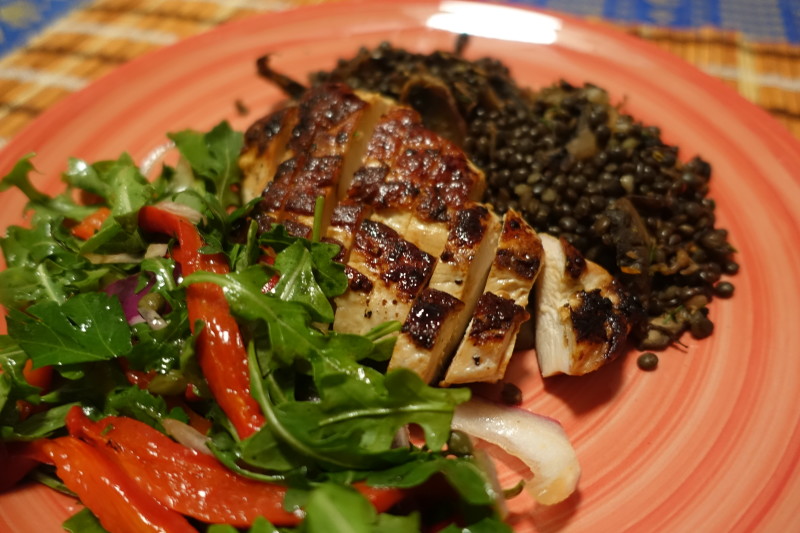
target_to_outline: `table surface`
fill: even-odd
[[[0,147],[45,110],[69,94],[82,88],[132,58],[226,22],[258,13],[339,0],[0,0]],[[707,73],[723,80],[746,98],[766,109],[796,136],[800,138],[800,0],[512,0],[512,3],[530,5],[580,16],[618,26],[622,30],[643,38],[685,59]]]

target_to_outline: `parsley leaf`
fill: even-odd
[[[240,204],[239,194],[233,188],[241,179],[237,160],[243,144],[243,136],[241,132],[234,131],[226,121],[215,126],[209,133],[203,133],[191,130],[186,130],[168,135],[175,143],[182,156],[188,161],[195,175],[205,181],[209,191],[213,193],[223,206]]]
[[[131,333],[119,300],[104,293],[86,293],[74,296],[60,305],[52,301],[43,301],[30,306],[25,313],[13,309],[7,318],[9,333],[34,362],[35,368],[47,365],[65,365],[111,359],[129,354],[132,348]]]
[[[312,254],[301,242],[297,241],[277,255],[275,262],[275,268],[282,273],[273,293],[283,300],[299,302],[307,305],[315,321],[327,323],[332,323],[334,318],[334,311],[327,297],[318,284],[314,276]]]

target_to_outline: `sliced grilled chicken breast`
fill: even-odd
[[[317,198],[325,199],[321,237],[342,247],[337,259],[346,265],[350,289],[336,300],[335,330],[362,334],[389,319],[404,323],[390,367],[410,367],[428,381],[438,378],[454,348],[461,342],[442,382],[446,384],[500,380],[509,361],[520,324],[529,318],[524,306],[541,264],[542,248],[534,231],[513,211],[505,215],[502,225],[488,209],[476,203],[485,191],[485,178],[458,147],[425,128],[418,113],[376,94],[353,91],[341,84],[328,84],[308,90],[300,99],[256,122],[247,131],[239,162],[243,172],[244,199],[261,198],[254,216],[262,230],[281,222],[291,234],[311,238]],[[580,259],[562,242],[548,240],[546,275],[538,284],[536,346],[543,375],[586,373],[617,355],[630,328],[625,298],[610,276],[592,263]],[[469,334],[461,340],[467,321]]]
[[[543,256],[542,244],[537,234],[516,211],[509,210],[504,217],[502,231],[483,293],[477,303],[464,337],[442,381],[443,385],[477,382],[494,382],[502,378],[513,352],[515,340],[521,326],[529,317],[526,307],[529,295],[541,268]]]
[[[427,289],[423,290],[414,302],[395,345],[389,368],[407,368],[414,371],[428,383],[437,377],[460,340],[474,308],[489,271],[500,232],[500,224],[496,215],[480,204],[473,204],[453,213],[446,245],[435,267]]]
[[[333,327],[338,332],[364,334],[377,325],[390,320],[404,321],[416,296],[426,285],[432,273],[435,259],[400,236],[397,232],[382,223],[364,219],[356,234],[346,268],[350,290],[335,299],[336,309]]]
[[[583,258],[577,250],[564,240],[547,235],[541,235],[545,256],[543,273],[538,280],[535,293],[536,325],[535,345],[541,374],[546,377],[557,374],[581,375],[594,370],[618,356],[624,348],[625,342],[631,327],[632,302],[613,277],[602,267]]]

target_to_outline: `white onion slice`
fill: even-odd
[[[167,327],[168,323],[164,319],[156,310],[139,307],[138,311],[143,321],[147,322],[151,329],[156,330],[160,330]],[[129,321],[130,324],[134,323]]]
[[[156,204],[158,208],[176,215],[186,218],[193,224],[197,225],[203,219],[203,215],[195,209],[183,204],[168,201],[164,201]]]
[[[495,404],[476,397],[456,408],[452,423],[453,428],[495,445],[524,462],[533,474],[533,478],[527,481],[526,488],[539,503],[549,505],[562,501],[575,491],[581,471],[577,456],[562,426],[555,420],[531,413],[523,409]]]
[[[168,152],[175,147],[174,142],[169,141],[157,146],[147,154],[140,165],[140,171],[144,176],[148,176],[155,167],[158,162],[163,159]]]
[[[214,455],[206,445],[207,437],[192,427],[178,420],[169,418],[164,418],[161,423],[169,435],[173,437],[177,442],[198,452],[208,455]]]
[[[163,243],[154,243],[149,245],[145,252],[144,259],[154,258],[159,258],[167,256],[168,251],[168,245]]]
[[[138,263],[142,261],[143,256],[138,254],[119,253],[117,254],[101,254],[87,253],[82,255],[93,264],[110,264],[133,263]]]

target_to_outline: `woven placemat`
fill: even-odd
[[[284,10],[296,6],[323,3],[324,0],[95,0],[65,16],[29,43],[0,60],[0,147],[39,114],[72,92],[76,91],[130,59],[231,20],[247,17],[259,12]],[[800,47],[783,44],[761,44],[749,41],[740,34],[709,29],[686,31],[637,26],[624,29],[685,59],[702,70],[725,81],[749,100],[763,107],[787,127],[796,137],[800,135]]]

